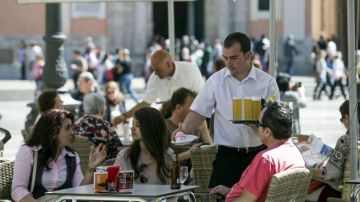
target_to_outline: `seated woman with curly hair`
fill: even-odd
[[[72,127],[74,120],[72,115],[68,111],[54,109],[43,114],[36,124],[30,137],[25,144],[21,146],[15,161],[11,195],[14,200],[23,202],[30,201],[36,201],[48,191],[53,191],[92,183],[95,168],[105,160],[106,156],[106,151],[104,146],[100,145],[90,153],[88,168],[84,176],[80,168],[80,162],[78,154],[68,147],[74,141],[74,135],[72,131]]]

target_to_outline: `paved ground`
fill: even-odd
[[[10,130],[13,136],[12,138],[5,146],[4,156],[11,159],[14,158],[19,147],[23,143],[21,134],[21,130],[24,126],[25,117],[30,110],[26,105],[33,100],[33,91],[35,87],[34,83],[30,81],[8,80],[0,80],[0,114],[2,114],[2,119],[0,122],[0,126]],[[312,77],[294,77],[293,81],[301,81],[306,89],[307,101],[307,107],[300,111],[302,132],[304,134],[313,134],[322,138],[325,143],[334,146],[337,138],[341,135],[345,133],[345,129],[341,124],[339,120],[340,116],[338,109],[340,105],[343,101],[342,97],[330,101],[324,97],[322,101],[313,101],[311,97],[312,93],[312,89],[314,85],[314,81]],[[143,79],[135,79],[134,84],[135,89],[141,94],[144,90],[144,83]],[[127,108],[131,107],[134,103],[130,98],[127,102]],[[72,83],[68,81],[67,86],[72,88]]]

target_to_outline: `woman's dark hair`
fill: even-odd
[[[178,104],[182,106],[185,102],[187,97],[190,96],[194,98],[197,96],[196,92],[190,90],[182,87],[183,88],[180,88],[173,93],[171,99],[164,103],[163,103],[162,107],[160,111],[164,118],[166,119],[170,117],[171,117],[172,113],[175,109]]]
[[[286,139],[290,137],[292,132],[292,111],[288,105],[286,104],[275,101],[266,104],[265,107],[266,108],[261,121],[262,121],[262,125],[271,129],[274,138],[279,140]]]
[[[42,113],[48,110],[53,108],[55,105],[55,99],[58,95],[57,91],[53,90],[46,90],[42,92],[38,98],[38,103],[39,111]]]
[[[151,156],[155,159],[157,166],[156,174],[162,183],[165,184],[166,182],[166,178],[170,176],[170,168],[166,164],[165,157],[167,153],[169,146],[166,127],[164,119],[158,110],[150,107],[145,107],[135,112],[134,116],[138,121],[140,130],[142,135],[143,141]],[[139,178],[139,173],[140,173],[138,165],[140,154],[140,145],[139,141],[134,141],[131,145],[129,151],[130,162],[135,173],[135,179]]]
[[[53,109],[43,114],[35,125],[31,134],[31,135],[25,144],[28,146],[41,146],[41,151],[39,154],[39,164],[45,166],[46,169],[50,169],[48,164],[53,160],[54,160],[57,154],[59,147],[59,143],[57,137],[59,134],[64,120],[69,118],[73,124],[75,119],[71,113],[64,110]],[[67,147],[66,148],[67,150],[73,152],[73,150]]]
[[[346,115],[350,116],[349,115],[349,100],[346,100],[340,105],[339,110],[343,118]],[[359,105],[360,107],[360,102],[358,101],[357,105],[358,105],[357,109],[358,121],[360,124],[360,112]]]
[[[244,53],[246,53],[251,50],[251,43],[249,38],[246,34],[239,32],[236,32],[229,34],[224,41],[224,48],[229,48],[236,43],[239,43],[241,47],[240,51]]]
[[[285,92],[289,90],[289,85],[291,78],[289,74],[283,73],[281,72],[277,75],[276,80],[276,81],[278,85],[279,89],[281,92]]]

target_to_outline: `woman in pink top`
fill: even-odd
[[[54,109],[43,114],[36,124],[30,137],[20,149],[18,153],[15,161],[11,195],[14,200],[23,202],[32,201],[44,196],[45,192],[57,190],[92,183],[94,169],[106,159],[106,150],[103,145],[99,145],[96,149],[91,152],[87,172],[83,175],[80,168],[80,162],[78,154],[68,147],[74,140],[74,135],[72,132],[72,127],[74,120],[72,115],[68,111]],[[33,192],[30,188],[32,180],[32,171],[34,163],[34,155],[36,151],[38,154],[36,172]]]

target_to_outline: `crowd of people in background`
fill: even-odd
[[[345,92],[345,88],[347,77],[346,68],[343,61],[342,56],[342,52],[338,51],[336,42],[335,38],[330,38],[326,40],[323,36],[320,36],[319,41],[318,39],[317,44],[313,47],[311,55],[311,62],[313,66],[313,70],[316,84],[313,94],[313,100],[320,100],[323,92],[330,100],[334,98],[334,93],[337,86],[340,88],[342,95],[344,99],[348,98]]]
[[[134,67],[131,55],[131,51],[126,48],[119,48],[113,51],[104,49],[96,45],[92,37],[87,37],[84,45],[84,49],[79,48],[74,50],[71,60],[68,65],[70,72],[70,78],[72,78],[75,90],[79,89],[78,83],[79,75],[83,72],[90,72],[93,76],[100,90],[110,81],[118,82],[121,93],[130,95],[133,100],[138,104],[139,98],[132,86],[132,81],[134,78],[134,68],[138,74],[140,67]],[[194,63],[199,69],[202,75],[206,80],[212,74],[225,66],[223,58],[223,44],[219,38],[214,38],[212,43],[201,41],[192,36],[185,35],[181,38],[177,38],[175,42],[175,49],[176,55],[174,59],[178,61],[184,61]],[[21,79],[31,79],[36,82],[36,86],[35,99],[44,87],[42,76],[43,70],[45,63],[43,51],[36,41],[31,41],[28,47],[23,39],[19,44],[18,55],[18,61],[21,67],[20,69]],[[254,53],[252,59],[254,65],[267,73],[269,69],[269,56],[270,40],[263,33],[259,38],[251,37],[251,49]],[[158,50],[169,50],[170,41],[161,36],[156,35],[149,44],[147,50],[145,50],[145,60],[142,74],[147,84],[150,75],[153,71],[151,64],[151,57],[154,52]],[[293,74],[293,57],[298,53],[293,36],[289,36],[285,42],[284,47],[287,60],[286,65],[287,67],[286,72],[291,75]]]

